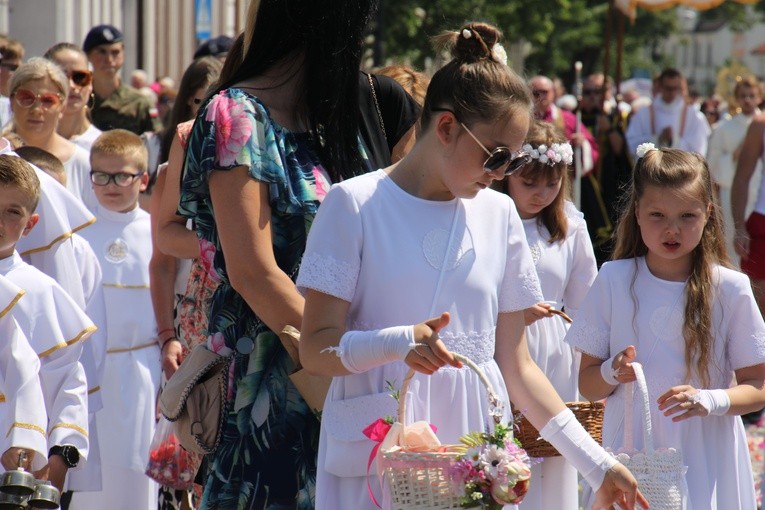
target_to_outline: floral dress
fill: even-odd
[[[220,447],[209,459],[209,473],[205,483],[201,509],[245,509],[282,508],[312,509],[314,504],[319,422],[288,378],[295,366],[276,335],[262,323],[231,285],[228,276],[208,187],[210,173],[246,165],[250,176],[268,186],[274,254],[279,267],[294,279],[298,270],[310,226],[329,183],[320,164],[312,136],[306,133],[292,133],[273,122],[265,105],[241,89],[227,89],[214,96],[201,110],[191,133],[181,188],[179,214],[193,219],[200,242],[201,260],[210,277],[220,282],[210,302],[208,347],[222,354],[236,353],[229,376],[228,404]]]

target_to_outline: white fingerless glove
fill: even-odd
[[[722,416],[726,414],[730,407],[730,398],[725,389],[715,389],[713,390],[700,390],[695,394],[691,396],[691,400],[700,404],[708,411],[710,415]]]
[[[600,373],[605,382],[613,386],[619,385],[616,375],[618,371],[612,368],[615,356],[613,356],[605,361],[600,365]]]
[[[587,432],[577,420],[572,411],[567,408],[551,419],[540,431],[540,436],[557,449],[582,475],[592,488],[593,492],[597,492],[603,482],[606,472],[618,463],[614,457],[608,454]]]
[[[338,347],[329,348],[329,350],[335,352],[340,359],[344,367],[351,373],[361,373],[390,362],[403,361],[411,349],[415,347],[414,336],[414,325],[393,327],[369,331],[348,331],[342,336]]]

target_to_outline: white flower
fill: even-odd
[[[541,154],[538,159],[539,159],[540,163],[545,164],[548,162],[548,158],[546,154]]]
[[[540,154],[542,154],[546,153],[548,148],[547,147],[545,144],[540,144],[537,149]]]
[[[492,480],[505,475],[509,466],[509,460],[507,452],[505,450],[494,445],[491,445],[483,450],[479,457],[479,464],[486,475],[488,479]]]
[[[521,150],[526,153],[529,154],[530,154],[533,149],[532,145],[528,144],[524,144]]]
[[[649,143],[644,143],[639,145],[636,150],[636,154],[638,158],[640,158],[644,157],[646,153],[657,148],[655,146],[653,143],[647,142]]]
[[[472,36],[472,31],[466,28],[464,30],[463,28],[461,35],[466,39],[470,39]]]
[[[492,48],[492,55],[494,60],[504,65],[507,65],[507,54],[503,46],[499,43],[495,43],[495,44]]]

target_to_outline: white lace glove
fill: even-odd
[[[689,402],[698,403],[706,409],[710,415],[722,416],[726,414],[730,407],[730,398],[725,389],[716,389],[712,390],[699,390],[694,394],[689,396]]]
[[[592,488],[593,492],[597,492],[603,482],[606,472],[618,463],[615,458],[607,453],[587,432],[577,420],[572,411],[566,408],[548,422],[540,431],[540,436],[553,446],[579,471]]]
[[[325,349],[327,351],[335,352],[346,369],[352,373],[361,373],[381,365],[396,361],[403,361],[411,349],[415,347],[414,336],[414,325],[393,327],[369,331],[348,331],[342,336],[338,346]]]

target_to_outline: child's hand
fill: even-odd
[[[609,509],[613,508],[612,504],[616,503],[622,508],[626,510],[633,510],[639,507],[645,509],[649,509],[649,503],[639,490],[637,482],[633,475],[624,465],[617,463],[606,474],[602,484],[596,493],[596,500],[592,508],[594,510]]]
[[[414,326],[414,338],[416,345],[406,356],[405,363],[415,370],[430,375],[446,364],[459,368],[463,366],[446,347],[438,336],[438,332],[449,323],[450,318],[448,313],[444,312],[439,316]]]
[[[548,303],[539,303],[524,310],[524,317],[525,325],[528,326],[532,324],[538,320],[547,317],[551,317],[552,313],[549,311],[551,307]]]
[[[709,411],[696,397],[700,391],[688,385],[679,385],[669,389],[657,399],[660,411],[664,411],[665,416],[673,416],[672,421],[677,422],[682,421],[695,416],[706,416],[710,414]]]
[[[623,384],[636,381],[635,373],[631,363],[636,359],[636,350],[634,346],[630,345],[620,353],[613,357],[612,367],[614,371],[614,376],[619,383]]]

